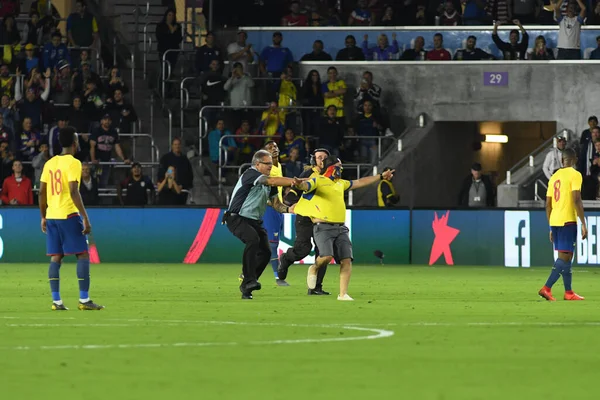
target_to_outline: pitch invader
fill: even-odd
[[[551,289],[562,274],[565,291],[564,300],[584,300],[584,297],[580,296],[572,291],[572,261],[577,239],[577,217],[581,222],[581,230],[582,240],[587,238],[587,229],[581,194],[582,174],[572,167],[578,162],[575,151],[569,148],[562,152],[563,167],[553,174],[549,182],[546,200],[546,210],[550,228],[549,238],[558,254],[550,275],[544,287],[539,291],[539,295],[549,301],[557,300],[552,296]]]
[[[90,265],[86,235],[91,232],[91,225],[79,191],[82,167],[81,162],[73,157],[78,148],[78,135],[72,127],[59,129],[59,142],[63,149],[62,154],[53,157],[44,166],[40,181],[39,204],[41,215],[41,229],[47,236],[47,253],[51,258],[49,270],[49,279],[52,296],[52,310],[67,310],[61,299],[59,287],[59,273],[62,261],[65,255],[77,255],[77,275],[79,283],[80,297],[78,308],[82,310],[99,310],[105,307],[94,303],[89,297],[90,277]]]

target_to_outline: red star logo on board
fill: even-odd
[[[434,214],[434,221],[432,222],[432,226],[435,236],[430,254],[429,265],[433,265],[441,256],[443,253],[446,265],[454,265],[453,257],[451,252],[450,245],[460,232],[458,229],[448,226],[449,210],[439,218],[436,211]]]

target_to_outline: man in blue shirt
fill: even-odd
[[[54,33],[53,32],[51,42],[45,45],[43,51],[43,64],[45,69],[49,68],[52,70],[56,67],[59,61],[64,59],[71,65],[71,60],[67,46],[61,42],[62,37],[59,31]]]
[[[220,147],[220,141],[223,136],[230,136],[231,132],[225,129],[225,125],[224,120],[221,118],[217,120],[215,129],[208,134],[209,149],[209,153],[211,160],[214,164],[219,164],[219,153],[223,152],[221,160],[224,166],[226,159],[228,164],[232,164],[235,160],[237,150],[237,146],[233,137],[225,138],[222,143],[222,147]]]
[[[274,79],[268,82],[269,92],[269,100],[272,101],[276,100],[277,83],[278,83],[281,75],[294,60],[290,49],[281,45],[282,40],[283,40],[281,32],[275,32],[272,39],[273,43],[271,46],[264,48],[260,56],[260,70],[262,74],[273,78]]]

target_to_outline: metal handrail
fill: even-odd
[[[511,177],[512,173],[518,170],[526,165],[531,163],[532,158],[538,155],[543,151],[545,151],[550,143],[554,143],[556,137],[563,135],[562,136],[568,137],[572,135],[572,131],[567,129],[563,129],[555,134],[550,138],[543,142],[542,144],[532,151],[526,156],[513,165],[506,173],[506,183],[511,185]]]
[[[165,98],[166,90],[166,81],[173,82],[170,80],[172,72],[172,67],[170,63],[166,58],[167,54],[171,52],[176,52],[184,54],[185,53],[189,53],[194,52],[194,50],[174,49],[168,49],[163,55],[162,64],[163,66],[162,71],[161,94],[163,98]],[[165,74],[165,69],[164,67],[166,63],[168,70],[168,74]]]
[[[534,200],[541,200],[541,201],[545,200],[545,195],[543,199],[542,197],[538,195],[538,185],[540,185],[545,189],[544,193],[547,191],[548,187],[545,183],[545,182],[539,179],[538,178],[535,182],[534,189]]]
[[[172,128],[173,122],[172,124],[173,118],[172,112],[170,108],[167,108],[168,116],[168,128],[169,144],[173,143],[172,142]]]
[[[180,87],[181,92],[180,94],[180,98],[181,110],[185,109],[190,106],[189,105],[190,98],[189,95],[189,91],[184,87],[186,82],[191,80],[195,80],[199,78],[197,77],[186,77],[181,80]],[[184,97],[184,91],[185,93],[185,100]]]

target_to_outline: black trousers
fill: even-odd
[[[239,239],[245,244],[243,256],[243,266],[242,270],[244,278],[242,286],[258,280],[270,261],[271,255],[271,251],[267,233],[263,226],[262,221],[254,220],[237,215],[230,215],[225,219],[228,229]]]
[[[313,224],[311,219],[307,217],[296,215],[295,227],[296,231],[296,239],[294,245],[285,252],[282,257],[291,264],[304,258],[309,254],[312,248]],[[327,270],[327,265],[318,270],[316,289],[322,289],[323,280]],[[316,257],[318,257],[318,248],[315,247]]]

